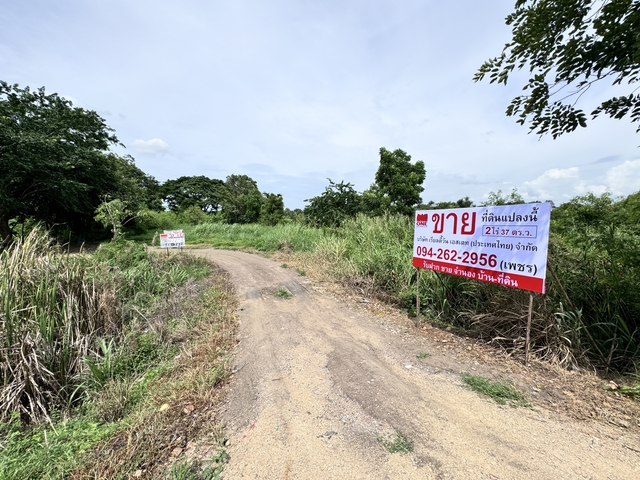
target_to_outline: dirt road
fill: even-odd
[[[230,461],[224,471],[224,479],[542,479],[640,479],[640,438],[634,433],[600,423],[576,421],[541,408],[515,408],[501,406],[462,387],[460,372],[482,371],[483,366],[446,356],[427,338],[414,335],[396,321],[369,312],[322,291],[321,287],[277,262],[257,255],[219,250],[195,250],[229,272],[239,298],[240,333],[230,393],[221,413],[228,426]],[[400,430],[414,445],[413,453],[388,453],[379,439]],[[274,293],[283,288],[293,295],[284,299]]]

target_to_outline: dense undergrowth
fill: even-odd
[[[83,460],[82,452],[89,452],[98,443],[145,422],[159,395],[175,401],[176,389],[165,390],[170,383],[187,382],[185,389],[191,395],[198,385],[209,390],[224,377],[225,342],[229,343],[231,294],[221,280],[200,292],[194,280],[204,279],[212,268],[202,260],[188,255],[160,257],[131,242],[115,242],[101,246],[94,255],[69,254],[49,245],[46,233],[36,228],[24,240],[0,252],[0,366],[2,377],[0,393],[0,478],[64,478]],[[173,359],[188,346],[194,337],[206,337],[205,360],[187,376],[175,375],[176,368],[181,372],[184,367]],[[147,462],[133,455],[122,469],[106,475],[95,469],[91,478],[128,478],[135,466]],[[147,444],[140,446],[140,455],[147,457],[151,454]],[[169,416],[155,416],[155,425],[159,428]],[[184,305],[179,300],[190,295]]]
[[[622,207],[607,196],[599,197],[582,197],[553,211],[549,256],[550,269],[547,275],[547,295],[534,295],[533,320],[531,338],[533,351],[538,357],[567,366],[588,365],[620,372],[635,371],[640,360],[640,240],[637,228],[637,217],[622,219],[619,211]],[[346,222],[336,235],[324,237],[313,253],[314,262],[323,262],[333,275],[369,293],[382,293],[388,299],[395,301],[415,315],[416,291],[420,294],[421,315],[442,324],[459,328],[488,339],[511,351],[520,352],[524,346],[529,293],[495,285],[427,271],[421,271],[419,289],[416,269],[410,265],[413,239],[413,221],[405,217],[373,217],[359,216]]]
[[[618,201],[605,194],[579,197],[553,210],[549,251],[546,295],[534,295],[531,340],[532,352],[538,357],[567,367],[587,366],[619,372],[635,372],[640,358],[640,193]],[[277,226],[206,224],[198,225],[187,232],[187,241],[195,243],[205,242],[217,246],[253,247],[261,250],[294,252],[303,269],[309,272],[323,270],[365,293],[378,295],[405,308],[410,315],[415,315],[416,291],[420,294],[421,316],[446,326],[454,327],[489,340],[515,354],[524,351],[529,292],[421,270],[419,289],[417,270],[411,266],[413,219],[399,216],[369,217],[361,215],[345,221],[339,229],[318,230],[294,224]]]

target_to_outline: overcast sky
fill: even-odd
[[[352,183],[359,192],[369,187],[378,168],[380,147],[403,150],[426,165],[423,201],[450,201],[466,196],[481,203],[490,191],[517,189],[528,200],[553,200],[557,204],[587,192],[627,195],[640,189],[640,137],[628,120],[597,119],[581,130],[554,140],[549,135],[540,139],[503,114],[511,98],[518,94],[524,82],[510,81],[508,87],[472,82],[473,74],[486,59],[498,55],[511,34],[503,19],[512,11],[515,0],[323,0],[15,0],[0,0],[0,80],[34,88],[43,86],[104,117],[141,169],[162,181],[185,175],[203,175],[224,180],[229,174],[246,174],[256,180],[262,192],[282,193],[288,208],[304,208],[304,199],[321,194],[330,179]],[[585,94],[583,105],[589,112],[597,100],[613,92],[604,85]]]

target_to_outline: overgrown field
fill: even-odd
[[[233,297],[221,272],[210,275],[212,268],[202,260],[188,255],[161,257],[146,252],[142,246],[127,241],[102,245],[93,255],[69,254],[49,247],[47,235],[36,229],[21,243],[0,252],[0,366],[2,374],[0,425],[0,478],[88,478],[128,478],[138,470],[157,479],[172,460],[165,449],[185,446],[168,438],[178,431],[184,431],[183,439],[195,439],[212,431],[213,449],[223,446],[222,431],[212,416],[208,422],[194,422],[192,413],[212,415],[211,408],[218,391],[215,387],[226,375],[226,356],[233,334]],[[209,473],[222,469],[217,463],[209,466]],[[106,462],[105,450],[118,454]],[[197,468],[200,464],[179,465],[174,468]],[[190,415],[181,414],[186,407]]]
[[[566,366],[589,366],[621,372],[637,372],[640,350],[640,193],[618,201],[605,194],[599,197],[591,195],[577,198],[553,210],[546,295],[535,295],[531,336],[532,351],[537,357]],[[253,246],[259,249],[292,251],[296,262],[305,272],[326,272],[365,293],[380,296],[405,308],[409,314],[415,315],[417,271],[411,264],[413,236],[412,218],[397,216],[369,217],[360,215],[345,221],[339,229],[322,230],[293,225],[276,227],[205,224],[195,227],[186,235],[189,241],[210,243],[217,246]],[[529,293],[485,283],[422,270],[419,288],[421,315],[445,326],[454,327],[490,340],[515,353],[523,352],[524,347]]]

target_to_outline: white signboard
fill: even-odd
[[[165,230],[164,233],[160,234],[160,248],[168,248],[185,247],[185,236],[182,230],[177,230],[169,231]]]
[[[413,263],[416,267],[540,293],[545,293],[545,283],[551,204],[547,203],[438,210],[424,210],[416,212],[414,238]]]

